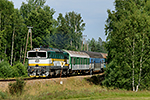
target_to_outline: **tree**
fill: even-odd
[[[27,0],[28,3],[27,4],[24,2],[22,2],[22,4],[20,8],[21,15],[22,15],[25,20],[26,17],[27,19],[29,15],[32,10],[36,10],[39,6],[40,8],[44,7],[44,5],[46,1],[47,0]]]
[[[146,54],[150,54],[149,53],[148,49],[150,48],[149,41],[150,37],[148,33],[149,33],[150,28],[149,27],[149,22],[150,18],[146,11],[144,10],[148,2],[144,0],[128,0],[120,1],[116,0],[115,3],[115,10],[117,11],[112,11],[108,10],[108,18],[106,22],[107,22],[105,30],[106,30],[107,39],[107,43],[108,55],[109,65],[106,72],[106,78],[104,82],[105,86],[113,86],[118,88],[122,88],[131,89],[131,85],[133,90],[134,91],[138,91],[138,87],[141,86],[141,88],[145,88],[145,81],[148,82],[145,76],[150,72],[148,71],[142,74],[142,69],[146,68],[147,64],[149,64],[148,61],[149,56]],[[115,77],[110,77],[113,73]]]
[[[5,59],[5,60],[10,58],[8,58],[10,55],[10,51],[8,49],[10,46],[11,48],[10,44],[9,40],[10,40],[12,30],[11,29],[12,24],[11,21],[11,17],[13,13],[14,10],[13,3],[7,0],[0,0],[1,4],[0,5],[0,32],[1,30],[0,34],[1,32],[0,42],[1,40],[0,47],[1,45],[0,52],[1,57],[0,55],[0,61]]]
[[[47,43],[49,45],[56,48],[62,49],[77,50],[81,50],[79,49],[81,44],[82,32],[84,29],[85,23],[83,23],[83,19],[82,19],[81,15],[74,12],[68,12],[70,13],[66,13],[65,17],[60,13],[57,19],[57,21],[53,20],[53,22],[54,24],[52,33],[48,36],[47,37],[45,41],[50,41],[49,44]]]
[[[72,45],[76,47],[76,49],[80,47],[82,35],[82,33],[85,29],[84,26],[85,28],[85,23],[83,23],[83,18],[82,20],[81,14],[76,13],[73,11],[71,12],[66,13],[65,17],[66,23],[70,30],[72,34],[70,34],[72,39]]]
[[[40,47],[38,46],[43,45],[43,42],[42,42],[46,35],[51,33],[52,23],[52,18],[49,12],[44,11],[42,8],[37,8],[37,10],[32,10],[27,20],[27,26],[32,26],[34,27],[32,31],[33,35],[32,33],[33,43],[33,47]]]
[[[90,51],[96,52],[107,53],[107,51],[105,47],[105,42],[103,41],[102,40],[99,36],[99,38],[97,42],[93,37],[91,40],[88,40],[89,48],[92,50]]]
[[[10,64],[12,65],[13,63],[13,59],[14,61],[19,60],[19,55],[23,55],[21,54],[22,50],[21,52],[22,46],[25,44],[24,41],[25,43],[24,38],[26,32],[23,30],[28,30],[24,28],[27,26],[24,24],[24,20],[22,16],[21,17],[20,13],[18,9],[15,9],[13,14],[12,15],[12,20],[11,18],[12,26],[12,31],[13,29],[12,35],[12,39],[11,43],[12,41],[11,46],[11,60]],[[14,50],[15,47],[16,52],[13,52]]]

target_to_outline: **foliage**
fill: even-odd
[[[80,50],[81,45],[82,33],[84,31],[85,23],[83,23],[83,18],[82,20],[81,14],[76,13],[74,11],[66,13],[65,17],[60,13],[57,19],[57,21],[53,20],[54,24],[53,26],[53,30],[51,34],[48,34],[44,40],[44,42],[45,44],[55,48],[63,49],[76,50]],[[77,49],[74,49],[75,48]]]
[[[0,78],[4,78],[15,77],[22,77],[23,75],[23,77],[27,76],[27,67],[25,64],[25,67],[22,63],[16,62],[17,63],[13,66],[10,66],[10,64],[8,62],[4,61],[0,63]]]
[[[13,73],[11,68],[8,62],[4,61],[0,63],[0,76],[1,78],[5,78],[12,77],[12,73]]]
[[[109,63],[108,67],[106,71],[106,78],[104,82],[105,86],[112,86],[118,88],[133,89],[133,91],[138,91],[138,87],[140,87],[140,89],[145,89],[146,87],[145,85],[146,83],[148,88],[149,81],[147,80],[149,73],[149,57],[150,52],[149,51],[150,47],[149,40],[150,42],[150,37],[149,33],[150,29],[149,24],[150,26],[150,18],[148,13],[146,12],[150,11],[146,8],[148,3],[150,2],[143,0],[128,0],[120,1],[116,0],[115,3],[115,11],[112,11],[108,10],[108,19],[106,20],[107,24],[106,23],[105,27],[107,38],[106,47],[108,51],[108,59]]]
[[[13,66],[12,65],[13,73],[14,78],[15,77],[18,77],[25,76],[23,77],[27,76],[27,67],[22,64],[23,63],[17,62],[17,64]]]
[[[89,47],[87,48],[91,48],[88,50],[95,52],[107,53],[107,51],[105,47],[106,43],[107,42],[101,41],[103,40],[99,37],[98,41],[96,41],[93,37],[90,41],[90,38],[87,43],[89,44]]]
[[[25,84],[24,80],[18,79],[17,78],[15,83],[9,83],[9,86],[8,86],[10,94],[12,95],[19,94],[21,95],[24,90],[24,87],[26,83]]]

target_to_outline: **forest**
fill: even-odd
[[[11,66],[15,65],[19,63],[23,63],[25,52],[34,48],[45,47],[49,47],[54,48],[71,50],[78,51],[86,50],[90,51],[101,52],[107,52],[106,48],[105,47],[105,42],[99,37],[98,41],[94,39],[90,40],[84,40],[83,37],[83,31],[85,30],[85,26],[86,24],[80,14],[76,12],[72,11],[73,12],[68,12],[64,15],[60,13],[56,20],[52,16],[56,13],[55,8],[51,8],[50,6],[46,5],[45,6],[46,0],[27,0],[27,3],[23,2],[22,3],[20,9],[15,9],[13,3],[13,2],[6,0],[0,0],[0,53],[0,62],[5,61],[11,65]],[[29,35],[30,36],[27,36],[29,32],[28,31],[28,27],[34,27],[29,31],[31,31]],[[26,43],[27,45],[27,51],[26,48]]]

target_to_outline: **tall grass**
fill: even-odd
[[[136,99],[150,99],[150,92],[148,91],[144,91],[134,92],[125,90],[121,90],[117,89],[109,90],[106,88],[99,86],[101,85],[96,85],[93,83],[86,80],[88,79],[78,78],[72,78],[73,77],[69,78],[63,79],[62,78],[63,84],[58,83],[61,81],[58,79],[52,79],[37,81],[27,81],[23,92],[22,95],[13,95],[13,96],[8,92],[8,88],[6,91],[7,92],[0,92],[0,99],[4,99],[19,100],[53,100],[53,99],[57,100],[64,99],[68,99],[72,100],[72,99],[76,100],[83,99],[89,100],[104,99],[108,100],[112,99],[121,99],[125,100]],[[6,99],[5,97],[6,95]]]
[[[9,83],[8,89],[9,87],[9,93],[12,95],[18,94],[21,95],[24,90],[24,87],[26,83],[25,84],[24,80],[20,79],[17,79],[16,82],[12,83]]]

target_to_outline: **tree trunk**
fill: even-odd
[[[22,45],[20,48],[20,61],[21,63],[22,51]]]
[[[141,52],[140,65],[139,80],[138,83],[136,90],[137,93],[138,90],[139,85],[140,87],[141,77],[142,69],[143,59],[144,53],[143,55],[144,47],[144,35],[143,33],[143,38],[141,46],[142,46]]]
[[[1,27],[1,10],[0,13],[0,32],[2,30]]]
[[[87,52],[88,50],[88,43],[87,45]]]
[[[82,40],[81,50],[82,52],[83,46],[83,42]]]
[[[30,31],[30,37],[31,47],[31,51],[32,49],[32,30],[30,28],[31,33]]]
[[[26,45],[24,57],[23,66],[25,64],[25,60],[27,49],[28,40],[29,36],[29,29],[28,31],[26,43]]]
[[[12,44],[11,57],[11,67],[12,65],[13,53],[14,40],[15,28],[16,27],[14,27],[12,39]]]
[[[132,76],[132,83],[133,91],[135,91],[134,80],[134,67],[135,69],[134,60],[134,53],[135,43],[135,39],[133,39],[133,58],[132,65],[133,69]]]
[[[14,52],[14,63],[16,60],[16,52]]]
[[[140,86],[141,77],[142,69],[142,56],[140,59],[140,68],[139,79],[138,84],[136,88],[136,93],[138,90],[139,85]]]
[[[72,48],[72,39],[70,43],[71,45]]]

